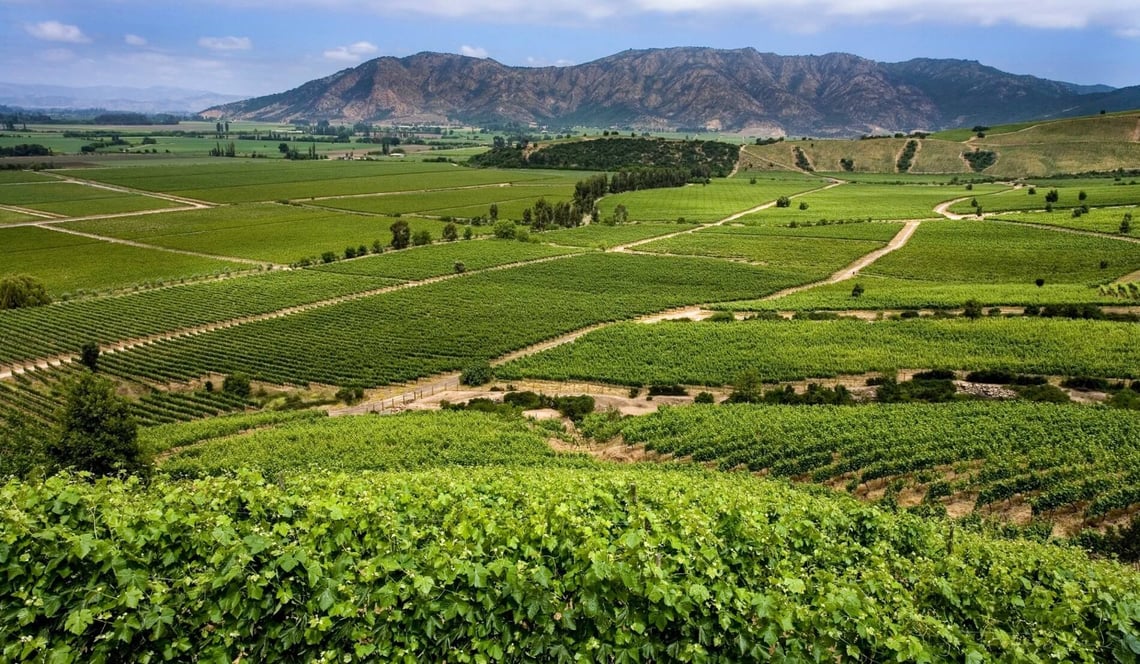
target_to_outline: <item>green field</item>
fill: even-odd
[[[1031,186],[986,195],[983,189],[979,187],[974,197],[986,213],[996,212],[1034,210],[1044,210],[1046,206],[1045,196],[1052,189],[1056,189],[1059,199],[1051,205],[1056,209],[1068,209],[1082,205],[1087,205],[1092,208],[1107,206],[1140,205],[1140,185],[1101,182],[1087,183],[1081,180],[1075,180],[1060,186],[1035,186],[1035,194],[1029,194]],[[961,214],[969,214],[975,212],[968,199],[951,206],[950,211]],[[1082,201],[1079,196],[1083,190],[1087,197]]]
[[[318,202],[323,207],[388,215],[413,213],[436,216],[488,216],[489,204],[496,203],[500,209],[500,218],[521,218],[521,213],[515,216],[504,214],[507,208],[517,207],[516,201],[529,207],[540,197],[545,197],[548,201],[569,200],[573,194],[573,182],[560,185],[537,185],[491,186],[459,190],[398,194],[328,200]],[[455,214],[454,209],[468,209],[477,210],[469,215]]]
[[[595,223],[590,225],[569,229],[558,229],[531,236],[541,241],[555,244],[605,249],[654,237],[682,231],[691,226],[665,223],[631,223],[611,226]]]
[[[270,139],[237,142],[237,150],[273,150],[272,159],[205,157],[215,139],[163,136],[144,148],[140,138],[163,128],[120,127],[132,153],[66,156],[64,177],[210,202],[205,209],[172,211],[164,200],[54,179],[40,172],[0,170],[0,205],[103,218],[12,226],[36,217],[0,209],[0,276],[27,274],[42,281],[57,301],[41,307],[19,283],[5,282],[0,323],[0,661],[536,662],[1133,662],[1140,656],[1140,578],[1135,569],[1140,504],[1140,340],[1136,290],[1101,288],[1140,276],[1140,244],[1117,235],[1123,214],[1140,206],[1138,185],[1129,184],[1135,115],[995,129],[990,139],[922,139],[909,173],[893,173],[907,139],[790,141],[746,148],[735,178],[610,195],[596,177],[577,190],[596,199],[603,222],[497,240],[491,223],[457,228],[478,238],[441,242],[446,217],[516,219],[540,197],[565,202],[590,172],[479,169],[429,159],[466,157],[488,148],[408,146],[410,155],[366,161],[281,159]],[[1024,372],[1064,384],[1072,404],[1029,403],[1030,392],[974,383],[945,404],[872,404],[867,379],[924,370]],[[690,404],[678,391],[716,399],[752,375],[768,386],[790,381],[841,382],[855,395],[851,406]],[[520,388],[594,405],[590,416],[535,421],[495,401]],[[885,315],[875,309],[960,308],[972,300],[983,305],[1118,305],[1105,312],[1073,307],[1034,315]],[[858,310],[855,315],[658,320],[707,308],[769,311]],[[765,300],[778,291],[814,283],[887,245],[905,229],[915,234],[847,280]],[[490,144],[498,133],[460,127],[450,136],[393,126],[403,141]],[[950,221],[933,213],[939,202],[974,196],[994,218]],[[1019,189],[980,180],[997,174],[1054,175],[1060,170],[1111,172],[1095,177],[1026,180]],[[397,219],[436,242],[397,251],[388,247]],[[961,152],[976,145],[999,154],[985,174],[971,174]],[[827,176],[790,172],[796,146]],[[63,141],[62,132],[95,128],[38,126],[31,137]],[[234,123],[232,131],[291,132],[289,125]],[[379,145],[319,143],[319,152],[370,151]],[[1052,186],[1060,192],[1056,212],[1031,211]],[[141,463],[127,453],[130,421],[138,423]],[[714,224],[787,195],[791,204]],[[70,474],[83,468],[105,474],[142,467],[138,478]],[[628,209],[629,223],[605,225],[619,203]],[[178,129],[213,133],[215,122],[194,122]],[[1081,189],[1092,211],[1073,218]],[[21,130],[0,138],[33,143]]]
[[[872,660],[1013,660],[1028,652],[1046,652],[1065,661],[1096,661],[1103,652],[1125,652],[1138,633],[1129,611],[1140,594],[1138,578],[1125,566],[1091,561],[1083,553],[1062,547],[999,540],[965,531],[949,534],[943,525],[744,476],[649,469],[446,469],[433,471],[282,474],[272,480],[253,473],[188,482],[161,478],[149,484],[117,480],[95,484],[63,478],[0,487],[7,514],[6,544],[11,572],[0,584],[0,597],[13,599],[0,629],[6,659],[46,659],[54,651],[111,659],[127,649],[135,659],[156,659],[175,649],[203,659],[228,659],[236,646],[257,660],[315,660],[330,652],[361,659],[450,661],[459,648],[474,659],[667,660],[687,651],[718,659],[765,659],[773,651],[791,662],[834,658],[837,650]]]
[[[250,269],[250,265],[116,244],[35,227],[0,228],[0,275],[27,274],[41,280],[50,292],[58,297],[64,294],[126,288],[138,284],[160,282]]]
[[[897,185],[853,183],[796,198],[788,208],[771,208],[744,218],[743,223],[803,223],[821,220],[901,220],[935,218],[934,208],[940,203],[965,196],[999,191],[1006,188],[1000,185],[973,185],[973,191],[967,191],[964,185]],[[807,209],[799,209],[800,203],[807,203]]]
[[[1045,284],[1100,284],[1140,269],[1140,245],[1107,238],[1088,237],[1014,225],[972,221],[946,222],[923,223],[905,247],[884,257],[864,271],[870,275],[943,283],[950,282],[1030,284],[1043,277]]]
[[[91,341],[103,344],[241,317],[266,313],[289,307],[394,285],[397,280],[336,274],[311,270],[297,270],[252,275],[141,291],[118,296],[57,303],[51,306],[0,311],[0,330],[5,342],[0,348],[0,363],[75,352],[85,343]]]
[[[64,171],[73,176],[150,191],[163,192],[219,203],[234,203],[288,200],[304,200],[320,197],[415,191],[510,182],[548,182],[573,184],[582,174],[567,174],[551,171],[506,171],[463,169],[454,165],[416,162],[350,162],[340,161],[294,162],[243,160],[236,163],[227,160],[215,163],[147,168],[140,166],[98,170]]]
[[[55,182],[56,180],[48,175],[36,171],[26,170],[0,170],[0,185],[45,182]]]
[[[1136,221],[1131,221],[1128,236],[1135,238],[1140,236],[1140,229],[1135,225],[1140,219],[1140,205],[1128,207],[1093,208],[1077,217],[1073,216],[1069,210],[1057,210],[1051,213],[1042,212],[1012,213],[994,217],[997,220],[1046,225],[1085,231],[1090,231],[1115,235],[1120,235],[1121,224],[1126,215],[1131,215]]]
[[[860,257],[882,247],[884,243],[866,240],[836,239],[779,235],[753,235],[738,233],[715,233],[696,232],[655,241],[637,247],[638,251],[667,254],[702,256],[741,261],[802,273],[807,280],[822,278],[849,264]]]
[[[42,220],[42,218],[16,212],[4,209],[0,209],[0,225],[7,225],[32,221]]]
[[[881,310],[918,309],[959,309],[972,299],[987,307],[996,305],[1033,306],[1076,304],[1113,305],[1127,304],[1119,298],[1101,294],[1098,289],[1085,284],[1065,283],[1047,283],[1041,288],[1032,283],[1003,283],[993,284],[966,282],[943,283],[928,281],[883,277],[871,274],[862,274],[855,279],[816,287],[773,300],[733,302],[721,304],[717,308],[745,311]],[[856,283],[864,288],[858,299],[851,294]]]
[[[456,263],[462,263],[465,271],[471,271],[507,264],[575,253],[575,249],[535,243],[495,239],[480,241],[462,241],[411,248],[407,250],[326,265],[316,266],[314,270],[373,277],[382,277],[406,280],[417,280],[456,272]]]
[[[317,257],[329,250],[341,256],[346,247],[372,246],[376,239],[385,247],[392,239],[390,227],[397,219],[356,215],[341,212],[269,203],[232,206],[148,216],[142,219],[123,218],[69,223],[68,227],[85,232],[140,241],[164,247],[285,264],[291,264],[307,257]],[[440,238],[444,224],[432,220],[408,219],[413,231],[426,230],[436,239]]]
[[[284,470],[299,471],[315,468],[344,471],[387,470],[407,470],[437,467],[591,465],[588,455],[557,455],[539,434],[533,431],[521,420],[505,420],[491,414],[445,413],[411,413],[392,417],[317,419],[305,418],[197,441],[190,447],[179,449],[162,463],[164,470],[175,475],[225,474],[237,466],[276,474]]]
[[[628,444],[643,444],[650,450],[700,462],[716,461],[723,470],[741,467],[779,477],[796,477],[818,482],[849,481],[848,490],[863,489],[877,479],[901,477],[917,497],[934,504],[966,501],[981,510],[1019,494],[1037,516],[1056,511],[1078,514],[1093,525],[1111,511],[1140,501],[1140,413],[1074,406],[1017,402],[992,403],[904,404],[847,407],[729,406],[666,409],[648,417],[629,419],[617,430]]]
[[[65,182],[56,181],[6,185],[0,188],[0,205],[12,205],[64,216],[80,216],[121,213],[177,207],[178,204],[165,200]]]
[[[1140,344],[1136,344],[1136,324],[1078,320],[1017,318],[950,319],[923,319],[871,323],[857,320],[813,321],[756,320],[733,323],[623,323],[592,332],[572,343],[514,361],[496,369],[502,379],[537,378],[557,380],[595,380],[622,385],[681,384],[720,386],[730,384],[746,369],[756,369],[765,380],[788,381],[903,369],[1001,370],[1052,375],[1090,375],[1114,377],[1140,377]]]
[[[587,326],[703,301],[756,297],[794,283],[800,278],[789,273],[721,261],[614,254],[590,254],[479,275],[399,291],[285,317],[168,341],[107,357],[108,372],[166,380],[197,377],[210,372],[244,372],[268,382],[382,385],[453,370]]]
[[[809,190],[824,185],[825,181],[804,176],[783,175],[759,177],[756,185],[744,179],[716,180],[707,185],[690,185],[678,188],[645,190],[606,196],[597,204],[603,218],[609,218],[618,204],[627,207],[630,221],[669,222],[681,219],[692,222],[712,222],[772,201],[779,197]]]

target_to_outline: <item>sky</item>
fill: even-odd
[[[675,46],[748,47],[785,56],[845,52],[888,63],[920,57],[974,59],[1006,71],[1083,84],[1140,85],[1140,0],[654,0],[0,0],[0,82],[81,86],[176,87],[252,97],[279,92],[379,56],[405,56],[426,50],[492,58],[511,66],[553,66],[583,63],[624,50]]]

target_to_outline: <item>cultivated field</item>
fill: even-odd
[[[1088,151],[1090,171],[1133,150],[1120,136],[1136,115],[920,140],[908,174],[894,172],[908,139],[785,142],[744,148],[735,176],[674,186],[678,171],[599,173],[459,165],[491,135],[431,133],[436,149],[372,161],[248,159],[245,150],[277,151],[279,126],[240,126],[239,158],[210,157],[212,122],[191,138],[124,130],[126,155],[108,146],[45,171],[0,170],[0,273],[6,309],[0,310],[0,538],[0,661],[238,660],[453,661],[1131,661],[1140,652],[1135,534],[1140,526],[1140,244],[1123,216],[1140,208],[1140,189],[1128,173],[996,183],[982,177],[1032,169],[1018,151],[1055,165]],[[107,411],[137,423],[142,478],[72,476],[58,459],[83,389],[93,389]],[[545,231],[516,224],[538,199],[582,206]],[[984,174],[972,174],[960,151],[977,147],[1000,153]],[[321,153],[377,150],[376,144],[322,142]],[[825,176],[795,171],[795,146]],[[1079,148],[1076,133],[1094,128],[1100,137]]]

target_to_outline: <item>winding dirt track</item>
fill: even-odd
[[[353,406],[330,409],[330,415],[354,415],[372,412],[378,412],[414,401],[424,396],[459,388],[459,373],[451,372],[421,379],[409,385],[399,387],[396,391],[386,390],[378,396]],[[585,327],[545,341],[516,350],[494,359],[489,363],[494,366],[570,343],[589,333],[616,324],[609,322]],[[776,201],[771,201],[731,215],[712,224],[704,225],[670,234],[637,241],[611,248],[609,252],[622,253],[637,253],[629,251],[632,247],[663,239],[696,232],[702,229],[725,224],[774,206]],[[631,322],[652,323],[673,319],[699,317],[704,310],[697,304],[652,313],[635,318]],[[835,180],[825,186],[796,194],[792,198],[844,185],[844,181]],[[904,245],[909,233],[902,241]],[[867,264],[879,257],[875,256]]]
[[[903,227],[887,245],[864,256],[824,280],[784,289],[761,299],[761,301],[769,301],[783,298],[789,295],[820,286],[837,283],[851,279],[858,275],[861,271],[885,255],[905,246],[920,224],[921,220],[912,220],[906,222]]]
[[[746,216],[771,208],[776,205],[776,200],[767,202],[734,214],[710,224],[700,225],[673,233],[644,239],[613,247],[608,251],[615,252],[627,252],[634,247],[654,242],[697,232],[703,229],[719,226],[738,220]],[[792,199],[819,192],[846,184],[846,181],[834,180],[827,185],[788,196]]]

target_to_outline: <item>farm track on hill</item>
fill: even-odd
[[[768,301],[780,299],[789,295],[820,286],[833,284],[852,279],[858,275],[860,271],[872,264],[883,256],[899,249],[906,245],[920,224],[922,220],[912,220],[906,222],[901,230],[883,247],[867,254],[823,280],[799,286],[787,288],[760,299],[760,301]]]
[[[776,205],[776,201],[769,201],[762,204],[731,215],[710,224],[700,225],[677,232],[635,241],[613,247],[608,251],[615,252],[627,252],[634,247],[697,232],[703,229],[719,226],[738,220],[746,216],[771,208]],[[789,196],[789,200],[810,194],[816,193],[840,186],[847,183],[845,181],[835,180],[824,186]]]

